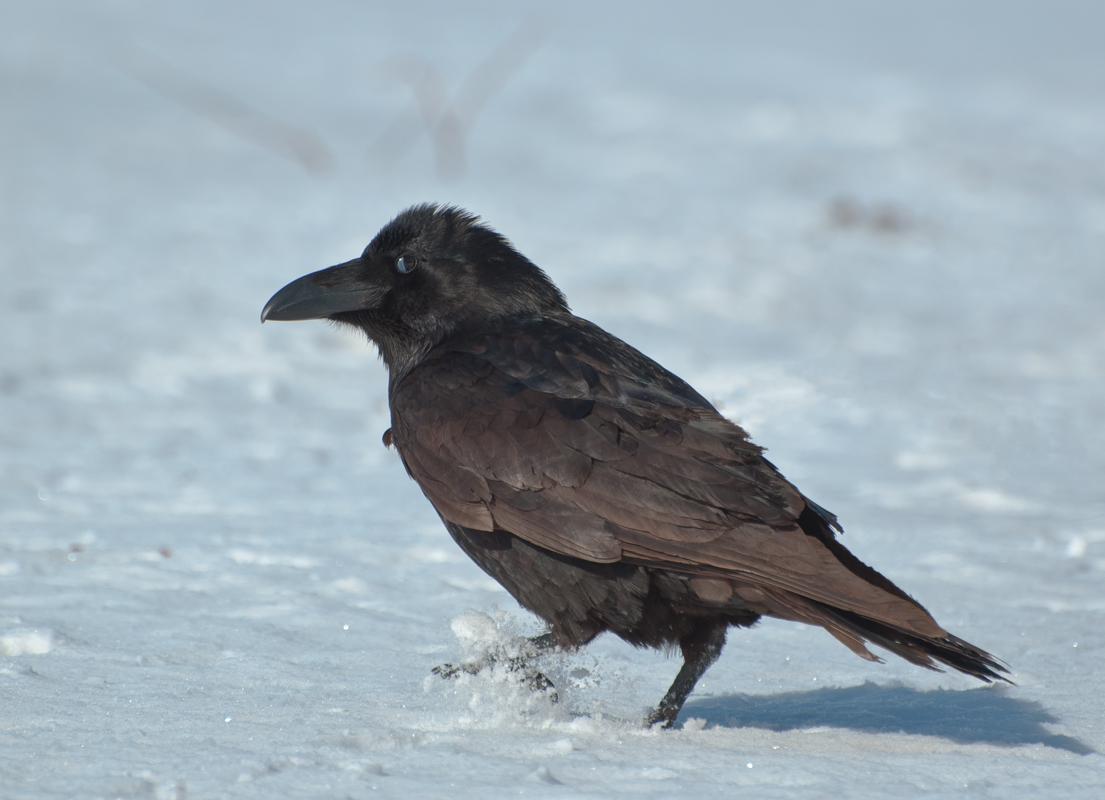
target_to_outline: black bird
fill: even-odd
[[[669,691],[645,721],[670,727],[701,674],[719,657],[729,626],[748,627],[764,615],[821,626],[865,660],[880,660],[864,646],[868,641],[923,667],[938,670],[937,661],[989,683],[1008,671],[993,656],[943,630],[920,604],[836,542],[837,518],[807,498],[785,479],[747,435],[683,380],[596,325],[572,314],[563,295],[545,273],[475,216],[455,207],[421,205],[405,210],[381,230],[358,258],[299,278],[276,293],[262,311],[262,320],[326,319],[360,328],[376,344],[389,372],[390,429],[384,434],[462,549],[521,604],[549,623],[542,645],[580,647],[608,629],[636,647],[680,647],[685,661]]]

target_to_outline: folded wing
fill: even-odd
[[[734,591],[769,607],[773,598],[796,596],[928,637],[949,636],[922,607],[835,542],[829,527],[836,520],[806,499],[779,474],[740,428],[723,417],[685,383],[599,328],[567,315],[563,321],[545,319],[501,335],[445,343],[399,383],[393,395],[393,436],[408,470],[447,520],[477,530],[504,529],[536,545],[564,555],[602,563],[626,561],[728,582]]]

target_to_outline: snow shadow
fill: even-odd
[[[835,727],[873,733],[905,733],[944,737],[962,743],[986,743],[1004,745],[1041,744],[1082,755],[1096,752],[1073,737],[1051,734],[1044,725],[1059,721],[1038,702],[1013,698],[1003,691],[984,688],[962,691],[937,690],[924,692],[902,686],[880,686],[870,681],[859,686],[770,695],[728,695],[687,702],[678,720],[704,719],[709,727],[753,727],[779,731],[818,727]]]

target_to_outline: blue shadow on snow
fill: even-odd
[[[1052,734],[1043,725],[1058,722],[1039,702],[1012,698],[1005,691],[983,688],[961,691],[936,690],[923,692],[902,686],[880,686],[869,681],[859,686],[770,695],[724,695],[687,702],[679,717],[679,723],[694,718],[707,720],[707,727],[750,727],[780,731],[817,727],[836,727],[872,733],[903,733],[944,737],[962,743],[985,743],[1009,746],[1039,744],[1083,755],[1096,752],[1073,737]]]

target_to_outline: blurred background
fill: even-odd
[[[1105,627],[1105,414],[1105,7],[1089,2],[932,2],[438,3],[115,2],[0,3],[0,686],[7,695],[1,773],[15,796],[187,795],[188,786],[235,793],[304,791],[331,780],[356,796],[374,781],[413,792],[469,769],[454,748],[484,718],[473,695],[447,701],[420,683],[433,664],[460,657],[449,619],[498,606],[524,627],[526,615],[459,553],[380,436],[388,424],[385,372],[363,340],[322,323],[257,324],[263,302],[290,279],[352,257],[403,207],[428,200],[461,205],[481,215],[557,281],[574,308],[683,376],[746,428],[801,490],[842,517],[846,545],[921,600],[947,628],[1008,660],[1021,687],[1016,703],[964,740],[981,760],[942,755],[947,788],[991,770],[990,785],[1029,793],[1037,780],[1091,786],[1105,745],[1100,697],[1084,703],[1079,687],[1098,686]],[[589,669],[604,679],[566,692],[575,722],[498,719],[475,748],[489,786],[583,784],[596,763],[617,765],[603,791],[651,792],[654,761],[682,752],[672,743],[648,756],[620,745],[641,710],[663,693],[676,664],[603,640]],[[740,633],[699,694],[806,692],[814,680],[970,690],[969,680],[862,663],[818,633],[780,624]],[[835,790],[809,755],[822,745],[789,738],[788,774],[807,773],[811,793]],[[897,719],[870,737],[856,724],[821,717],[860,753],[911,728]],[[782,742],[721,725],[712,747],[771,751]],[[1034,750],[1061,774],[1010,771],[1017,747],[992,755],[993,742]],[[494,734],[501,722],[533,752],[575,735],[575,748],[534,761]],[[870,755],[877,794],[918,765]],[[1040,749],[1042,713],[1080,745]],[[780,783],[737,758],[727,781]],[[413,735],[426,747],[393,752],[394,742]],[[577,730],[597,713],[614,727]],[[663,767],[693,782],[691,767]]]

